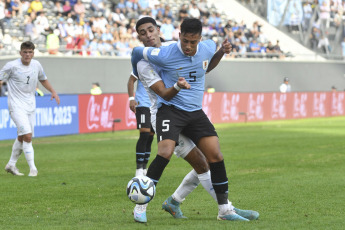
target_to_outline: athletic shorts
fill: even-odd
[[[180,157],[185,158],[189,153],[195,146],[194,142],[189,138],[185,136],[182,134],[179,135],[178,146],[175,147],[174,154],[178,157]],[[154,130],[155,133],[156,131],[156,116],[151,116],[152,126]]]
[[[151,116],[150,112],[150,108],[146,107],[136,107],[136,115],[137,125],[137,129],[144,128],[151,128],[151,122],[150,120]]]
[[[188,137],[197,145],[200,138],[210,136],[217,136],[217,134],[214,127],[203,110],[199,110],[191,112],[184,111],[178,109],[173,106],[168,106],[163,104],[158,110],[156,119],[157,135],[158,142],[162,140],[169,139],[176,141],[178,144],[178,137],[180,133]]]
[[[34,132],[35,116],[35,112],[26,112],[25,110],[19,109],[14,110],[16,111],[10,111],[10,115],[12,119],[16,125],[17,129],[17,133],[19,137],[20,136],[30,133],[32,133],[32,136],[34,136]]]

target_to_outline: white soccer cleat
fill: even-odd
[[[30,169],[30,173],[27,175],[31,177],[36,177],[38,174],[38,170],[36,169],[37,170],[33,169]]]
[[[146,209],[148,204],[140,205],[137,204],[135,207],[133,212],[134,218],[135,221],[141,223],[146,223],[147,221],[146,213]]]
[[[19,170],[15,167],[17,166],[11,166],[7,164],[5,167],[5,171],[7,171],[7,172],[12,174],[16,176],[23,176],[24,174],[19,172]]]

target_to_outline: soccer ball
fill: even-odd
[[[156,190],[154,182],[148,177],[144,176],[136,176],[130,180],[127,186],[127,195],[131,201],[137,204],[145,204],[149,202],[154,198]]]

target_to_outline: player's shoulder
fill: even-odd
[[[22,64],[20,60],[21,59],[17,59],[10,61],[6,63],[6,66],[9,67],[13,67],[18,66]]]

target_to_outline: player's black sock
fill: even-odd
[[[137,169],[143,168],[144,166],[145,155],[147,143],[148,140],[150,135],[149,132],[142,132],[141,131],[140,136],[137,142],[136,149],[136,159]]]
[[[224,160],[221,160],[223,161],[213,163],[209,163],[210,167],[212,184],[216,194],[218,202],[218,204],[227,204],[228,202],[228,179],[226,173],[224,162]]]
[[[157,155],[155,159],[153,160],[148,169],[147,174],[146,176],[152,179],[155,184],[156,186],[166,166],[168,165],[169,161],[169,160],[161,156]]]
[[[143,168],[145,169],[150,158],[151,150],[151,146],[153,139],[154,135],[150,135],[148,138],[146,148],[144,160],[143,164]]]

